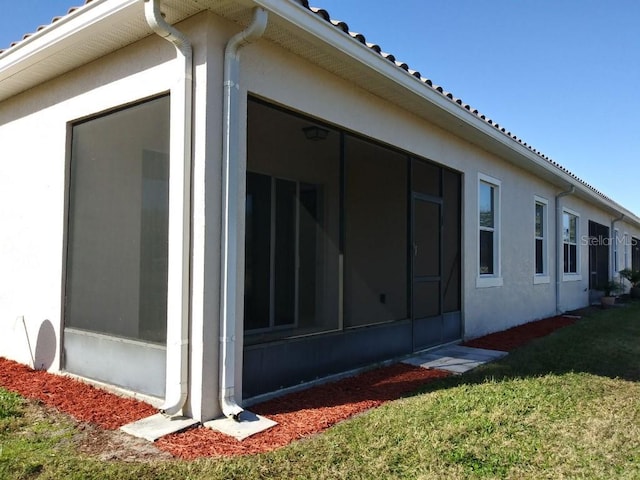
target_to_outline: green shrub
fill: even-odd
[[[619,271],[620,276],[624,278],[629,281],[634,288],[640,287],[640,271],[632,270],[627,268]]]

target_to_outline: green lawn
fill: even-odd
[[[640,304],[636,303],[619,309],[602,311],[512,353],[502,361],[487,365],[462,376],[431,383],[421,393],[386,405],[338,425],[318,436],[265,455],[223,459],[205,459],[191,462],[169,461],[146,463],[103,462],[78,455],[71,439],[75,429],[65,417],[37,417],[38,406],[0,389],[0,478],[72,478],[121,479],[125,478],[262,479],[280,478],[293,479],[476,478],[552,479],[561,478],[598,478],[607,479],[640,478]]]

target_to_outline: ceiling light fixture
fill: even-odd
[[[329,130],[318,126],[310,126],[302,128],[306,139],[310,140],[315,141],[325,140],[329,134]]]

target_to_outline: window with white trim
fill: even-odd
[[[578,246],[579,228],[578,215],[572,213],[564,210],[563,215],[563,242],[564,274],[575,274],[579,273],[579,251]]]
[[[619,271],[618,254],[619,248],[618,250],[619,238],[619,231],[616,229],[614,229],[612,243],[613,241],[613,273],[615,274]]]
[[[548,202],[544,199],[535,196],[535,210],[534,231],[535,253],[535,274],[540,277],[548,275],[547,256],[547,210]]]
[[[500,182],[492,178],[483,175],[479,175],[479,193],[478,197],[479,205],[478,211],[479,219],[479,274],[480,278],[487,277],[495,279],[500,277],[500,217],[499,213],[500,203]],[[492,283],[491,285],[487,284],[486,286],[497,286],[498,284]]]
[[[624,268],[630,268],[630,257],[629,252],[631,244],[628,233],[624,233],[624,241],[623,245],[624,253]]]

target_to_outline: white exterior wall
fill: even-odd
[[[631,250],[630,245],[624,245],[624,235],[627,234],[629,241],[634,237],[639,238],[640,228],[622,220],[613,222],[621,217],[616,217],[596,206],[570,195],[561,199],[561,207],[568,209],[572,213],[579,215],[578,249],[580,257],[579,261],[580,269],[577,275],[562,275],[561,286],[560,309],[564,311],[576,309],[589,303],[589,247],[588,243],[589,227],[589,221],[593,221],[609,228],[611,242],[615,241],[614,230],[618,230],[620,237],[618,247],[618,266],[613,265],[614,258],[613,247],[609,244],[609,278],[619,279],[617,272],[622,269],[631,267]],[[625,248],[627,252],[628,265],[625,265]],[[561,250],[560,263],[561,269],[563,264],[562,252]]]
[[[44,321],[51,322],[56,339],[46,347],[55,349],[52,365],[45,365],[57,371],[60,367],[60,335],[62,320],[63,267],[65,262],[66,208],[66,171],[68,167],[70,126],[69,122],[169,90],[171,73],[170,50],[149,51],[150,42],[146,41],[135,47],[129,48],[25,92],[0,104],[0,142],[2,149],[0,200],[1,215],[10,227],[2,230],[0,255],[3,272],[14,272],[0,277],[0,318],[3,330],[14,323],[16,316],[25,316],[31,343],[35,340]],[[9,328],[10,334],[0,336],[0,351],[3,355],[30,364],[29,353],[23,331]],[[43,365],[36,359],[36,368]]]
[[[612,249],[611,257],[612,267],[612,276],[618,280],[621,280],[618,272],[621,270],[632,267],[632,257],[631,244],[632,238],[640,239],[640,229],[623,220],[616,221],[613,229],[618,230],[617,247],[618,251],[617,260],[617,264],[613,264],[613,246]],[[622,280],[626,292],[628,292],[630,286],[628,281]]]
[[[464,304],[465,326],[465,338],[471,338],[555,314],[555,282],[556,266],[554,262],[556,226],[554,219],[554,203],[557,190],[530,174],[488,155],[483,155],[476,164],[479,172],[500,181],[500,203],[498,207],[500,244],[499,250],[501,286],[484,286],[483,279],[479,279],[478,200],[478,175],[467,174],[465,184],[466,194],[464,231],[465,271],[465,299]],[[536,199],[547,201],[546,242],[546,274],[541,278],[535,278],[535,251],[534,220]]]
[[[555,244],[554,202],[558,189],[485,151],[370,94],[335,76],[265,42],[247,49],[242,63],[243,93],[250,93],[286,107],[320,119],[463,172],[463,310],[465,321],[465,336],[472,337],[550,315],[555,314],[555,269],[552,261]],[[500,179],[502,185],[502,214],[502,287],[477,288],[478,262],[478,172]],[[548,200],[548,232],[549,282],[534,284],[535,261],[534,240],[534,208],[536,195]],[[247,132],[241,132],[242,139]]]
[[[463,173],[463,311],[465,338],[471,338],[556,314],[556,268],[560,269],[559,302],[560,310],[565,311],[586,306],[589,300],[588,284],[589,257],[588,246],[579,244],[580,274],[577,281],[563,274],[563,257],[561,236],[556,261],[557,235],[563,235],[556,227],[556,195],[569,188],[559,188],[512,164],[409,113],[298,57],[265,42],[247,51],[242,64],[243,92],[257,95],[267,100],[428,159]],[[479,273],[478,208],[478,185],[479,173],[500,180],[500,242],[501,286],[485,287],[477,281]],[[535,257],[534,212],[536,198],[547,201],[546,242],[546,276],[535,279]],[[571,195],[559,199],[559,204],[580,214],[580,236],[587,235],[589,219],[610,227],[613,217],[602,209]],[[618,222],[619,233],[637,236],[639,231],[627,223]],[[624,256],[621,250],[619,263],[624,263]]]
[[[635,227],[628,222],[623,220],[615,223],[615,227],[614,228],[618,230],[618,260],[617,265],[612,265],[613,276],[619,279],[618,271],[628,268],[632,268],[632,253],[630,244],[633,238],[640,239],[640,229]],[[622,281],[625,287],[625,291],[628,292],[630,284],[626,281]]]
[[[249,93],[463,172],[462,248],[463,264],[462,307],[467,339],[555,313],[556,246],[555,197],[561,190],[474,145],[447,132],[264,40],[242,49],[240,87],[244,97]],[[170,90],[179,83],[171,44],[152,36],[75,71],[0,103],[0,217],[3,221],[0,244],[0,355],[30,364],[33,350],[36,366],[59,371],[63,306],[66,221],[66,172],[69,154],[69,122]],[[192,256],[189,413],[198,419],[210,419],[219,413],[217,398],[220,251],[222,64],[225,43],[240,27],[211,14],[201,14],[178,25],[194,42],[195,72]],[[500,181],[500,240],[501,286],[478,287],[478,174],[488,175]],[[548,279],[535,281],[534,207],[536,196],[547,200],[547,239]],[[580,247],[581,280],[560,283],[562,309],[582,307],[588,302],[588,248]],[[560,202],[580,215],[580,235],[587,234],[589,219],[610,226],[612,218],[601,210],[571,195]],[[242,335],[238,335],[236,353],[236,399],[242,399]],[[237,195],[239,238],[244,238],[244,184]],[[617,225],[621,235],[640,237],[640,230],[622,220]],[[246,101],[241,105],[240,139],[246,139]],[[237,332],[242,332],[243,300],[237,299]],[[238,265],[238,291],[244,291],[244,258]],[[246,170],[246,142],[241,140],[240,171]],[[624,250],[619,249],[619,267],[624,267]],[[244,255],[244,245],[240,240],[237,251]],[[24,315],[27,335],[20,319]],[[562,268],[561,254],[557,264]]]
[[[182,87],[174,46],[154,34],[145,39],[62,76],[0,103],[0,144],[2,148],[0,163],[0,213],[4,226],[0,232],[0,336],[0,356],[54,371],[61,370],[65,252],[67,180],[66,175],[70,154],[70,122]],[[235,29],[206,28],[211,16],[202,14],[176,25],[188,35],[194,46],[195,80],[193,189],[192,261],[191,386],[189,410],[196,418],[210,418],[216,414],[217,364],[217,332],[219,275],[220,141],[222,74],[220,69],[223,46]],[[219,63],[206,61],[206,57],[211,47]],[[211,97],[207,88],[210,82],[217,87]],[[26,323],[26,335],[21,319],[23,315]],[[205,201],[211,208],[205,210]]]
[[[565,311],[582,307],[589,304],[589,247],[584,238],[588,239],[589,231],[589,219],[606,226],[610,226],[610,217],[582,200],[570,195],[560,200],[562,211],[566,209],[571,213],[579,215],[578,226],[578,259],[579,271],[575,274],[563,274],[563,251],[559,252],[559,263],[561,271],[560,296],[560,310]]]

